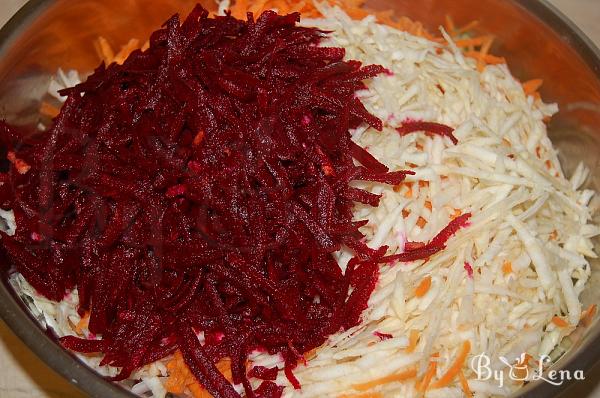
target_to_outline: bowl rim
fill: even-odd
[[[63,349],[49,333],[45,331],[16,297],[15,293],[8,283],[6,272],[0,274],[0,317],[12,331],[22,341],[44,362],[54,371],[58,373],[77,388],[93,397],[102,398],[108,396],[118,398],[131,398],[137,396],[113,383],[107,381],[77,359],[75,355]],[[537,18],[563,39],[568,41],[572,48],[596,76],[600,79],[600,50],[588,36],[572,21],[547,0],[510,0],[517,6],[523,9],[531,16]],[[28,0],[0,29],[0,57],[6,52],[24,29],[57,0]],[[589,371],[596,363],[600,362],[600,344],[592,344],[600,339],[594,335],[579,347],[561,368],[573,372],[578,369]],[[541,382],[532,384],[515,393],[514,397],[525,398],[540,398],[557,395],[575,383],[568,381],[559,386]]]

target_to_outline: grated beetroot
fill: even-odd
[[[358,61],[343,61],[344,49],[316,47],[326,34],[315,29],[298,27],[299,14],[281,16],[267,10],[256,20],[241,21],[229,16],[212,18],[198,5],[182,24],[176,15],[151,36],[149,50],[133,52],[123,65],[100,66],[84,83],[61,92],[69,97],[47,133],[25,134],[3,123],[0,127],[3,143],[28,169],[11,165],[8,173],[1,174],[0,207],[13,209],[18,227],[15,236],[2,235],[1,246],[19,272],[45,297],[59,302],[70,289],[79,288],[79,312],[90,311],[89,331],[103,337],[93,341],[70,336],[61,339],[62,344],[73,351],[104,354],[102,363],[123,368],[113,380],[126,379],[133,370],[180,350],[189,368],[201,384],[216,397],[240,396],[214,365],[225,356],[231,359],[233,383],[242,383],[247,397],[280,397],[283,389],[275,384],[276,369],[253,368],[248,376],[266,380],[253,392],[246,370],[247,355],[258,348],[285,358],[285,374],[296,388],[301,388],[292,371],[302,354],[323,344],[329,335],[357,324],[378,278],[378,264],[395,256],[384,257],[387,248],[371,249],[365,245],[359,228],[367,223],[351,220],[354,201],[378,206],[380,196],[349,186],[350,181],[361,180],[400,184],[410,171],[389,173],[387,168],[350,139],[349,130],[364,122],[380,130],[383,123],[367,111],[353,93],[366,88],[363,81],[386,71],[381,66],[363,66]],[[449,230],[410,258],[424,258],[441,249],[456,227]],[[344,274],[331,254],[345,245],[356,253]]]
[[[449,137],[453,144],[457,144],[458,142],[457,138],[453,135],[454,129],[450,127],[443,124],[433,122],[429,122],[410,120],[405,120],[400,127],[396,129],[402,136],[412,133],[416,132],[423,131],[427,133],[436,134]]]

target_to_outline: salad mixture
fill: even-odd
[[[582,189],[589,171],[581,164],[567,180],[544,126],[558,107],[543,103],[537,91],[542,81],[518,82],[503,59],[489,54],[492,38],[471,35],[474,23],[457,29],[450,20],[438,37],[409,19],[363,10],[359,1],[295,2],[269,0],[251,3],[221,1],[215,17],[199,6],[181,23],[175,15],[141,47],[134,39],[116,54],[102,37],[95,46],[105,63],[83,81],[77,71],[57,72],[41,111],[54,119],[36,133],[1,124],[10,170],[1,174],[0,199],[5,226],[0,245],[12,262],[11,282],[35,316],[87,365],[140,396],[245,397],[426,397],[506,396],[523,385],[544,358],[557,359],[594,319],[595,307],[582,308],[580,296],[591,273],[589,258],[596,258],[591,240],[600,230],[591,223],[593,191]],[[502,384],[478,377],[470,362],[480,354],[490,358],[490,369],[506,372],[518,367],[524,376]]]

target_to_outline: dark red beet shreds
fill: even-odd
[[[360,223],[352,220],[353,201],[378,205],[379,196],[348,186],[353,179],[398,184],[405,178],[406,172],[391,173],[365,150],[352,143],[348,130],[364,122],[381,130],[381,121],[369,114],[353,93],[366,87],[362,81],[385,71],[382,67],[343,61],[344,49],[333,48],[314,49],[324,36],[319,30],[298,27],[299,14],[280,16],[268,11],[246,22],[229,17],[208,18],[207,12],[198,6],[181,25],[176,15],[152,35],[148,51],[136,51],[121,65],[100,66],[86,82],[62,92],[69,98],[48,132],[32,136],[19,135],[15,130],[1,124],[3,143],[32,168],[23,175],[14,167],[2,176],[1,207],[14,209],[18,226],[16,236],[2,235],[1,245],[16,267],[39,292],[52,300],[61,300],[68,290],[78,287],[81,312],[91,311],[90,332],[102,335],[102,340],[62,339],[63,346],[81,352],[103,352],[103,363],[124,368],[115,380],[127,378],[133,370],[180,350],[193,374],[215,397],[239,396],[213,364],[225,357],[231,358],[234,383],[243,383],[248,397],[280,397],[273,369],[254,368],[250,375],[266,380],[253,392],[246,376],[247,355],[256,348],[282,354],[286,364],[285,373],[298,388],[292,370],[303,353],[323,344],[329,335],[357,323],[377,280],[378,266],[387,249],[371,250],[361,240]],[[344,275],[331,254],[345,245],[357,253]],[[435,238],[420,259],[441,248],[447,236]],[[203,331],[204,344],[195,337]]]

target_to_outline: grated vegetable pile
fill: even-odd
[[[352,210],[353,222],[369,221],[358,225],[371,254],[384,247],[376,284],[358,324],[325,339],[319,347],[298,350],[298,365],[289,378],[290,360],[286,355],[261,349],[250,350],[246,366],[250,389],[257,390],[266,379],[283,388],[284,397],[413,397],[507,396],[523,385],[506,377],[503,387],[494,380],[480,380],[470,366],[470,360],[483,352],[492,360],[492,368],[509,373],[501,357],[534,370],[541,355],[558,358],[595,315],[595,307],[583,308],[579,298],[591,273],[589,259],[596,257],[591,239],[600,233],[600,229],[591,223],[594,192],[582,188],[589,171],[581,164],[569,180],[565,177],[543,122],[558,110],[526,92],[503,63],[481,67],[476,60],[466,57],[443,31],[447,45],[376,23],[375,16],[353,21],[340,7],[315,3],[321,18],[303,20],[301,25],[329,32],[320,45],[345,49],[345,58],[384,67],[355,94],[368,112],[383,122],[379,132],[370,119],[348,125],[353,143],[367,151],[393,175],[402,175],[403,181],[352,181],[350,187],[380,196],[379,203],[355,204]],[[135,370],[123,384],[142,397],[164,397],[168,392],[198,397],[206,391],[188,372],[179,351]],[[17,272],[11,280],[37,317],[58,334],[98,339],[88,326],[88,317],[77,310],[81,293],[76,287],[58,303],[45,299]],[[355,252],[343,246],[333,254],[342,276],[355,266]],[[107,376],[114,376],[121,370],[101,362],[101,355],[80,358]],[[77,84],[77,75],[60,73],[51,86],[51,93],[58,97],[56,89]],[[232,363],[218,363],[217,369],[231,380]],[[233,381],[236,392],[243,393],[244,388],[239,379]],[[1,214],[14,229],[10,213]],[[438,248],[424,257],[428,247]],[[410,262],[411,253],[422,255]],[[203,334],[199,342],[207,344]]]

